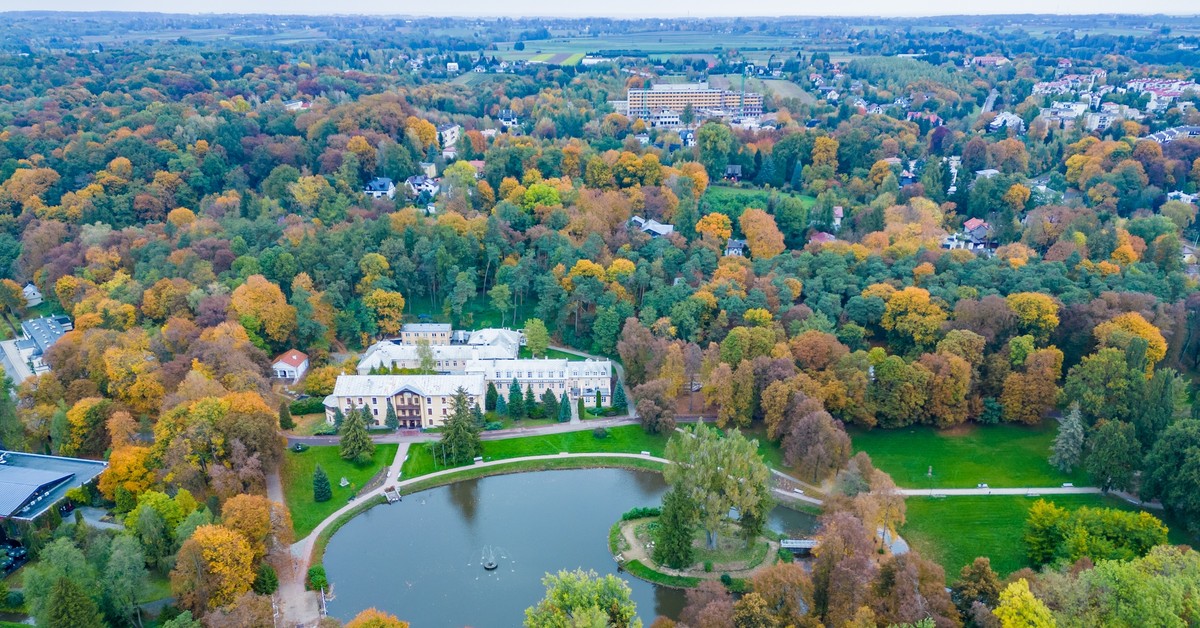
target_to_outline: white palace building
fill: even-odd
[[[611,403],[613,370],[610,360],[522,359],[517,357],[524,338],[520,332],[506,329],[487,329],[468,332],[451,330],[448,324],[405,325],[400,338],[380,341],[367,350],[357,367],[358,375],[339,375],[333,393],[324,400],[328,422],[333,422],[338,409],[345,413],[354,408],[365,409],[376,425],[385,425],[388,404],[394,408],[402,428],[431,428],[441,426],[453,412],[453,400],[460,388],[466,393],[469,403],[483,405],[488,383],[493,384],[500,396],[507,398],[510,384],[515,379],[524,391],[528,386],[539,399],[546,390],[552,390],[557,398],[566,395],[573,401],[582,398],[589,402],[599,393],[602,403]],[[433,356],[436,374],[372,374],[394,369],[417,369],[420,365],[419,349],[422,340],[426,341]]]

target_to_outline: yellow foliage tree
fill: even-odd
[[[1059,305],[1053,298],[1045,294],[1030,292],[1009,294],[1006,298],[1006,302],[1017,316],[1019,329],[1024,333],[1032,334],[1039,340],[1044,342],[1059,324]]]
[[[732,236],[732,224],[728,216],[720,213],[713,212],[708,214],[703,217],[696,223],[695,228],[696,232],[706,239],[710,239],[718,244],[718,246],[724,246],[725,242]]]
[[[1030,591],[1027,580],[1022,578],[1010,584],[1001,592],[999,602],[993,613],[999,620],[1002,628],[1055,628],[1056,622],[1049,608]]]
[[[345,626],[345,628],[408,628],[410,623],[400,620],[394,616],[378,610],[372,607],[364,610],[357,615],[349,622]]]
[[[108,467],[101,476],[99,482],[99,490],[108,500],[114,500],[118,487],[124,488],[135,498],[153,485],[154,473],[149,467],[148,462],[151,452],[150,448],[139,446],[125,446],[113,450],[108,463]]]
[[[786,248],[784,242],[783,235],[777,226],[774,217],[761,209],[751,208],[745,210],[739,219],[739,224],[747,239],[747,243],[754,258],[759,259],[769,259],[783,253]]]
[[[402,294],[398,292],[385,290],[377,288],[369,293],[363,300],[363,304],[375,314],[377,326],[382,334],[394,336],[399,333],[402,323],[403,311],[406,303]]]
[[[171,587],[179,606],[198,614],[211,609],[227,606],[250,589],[255,577],[255,565],[250,544],[241,533],[221,525],[204,525],[197,528],[193,534],[183,545],[177,555],[175,568],[171,573]]]
[[[240,319],[249,318],[258,323],[258,328],[271,340],[278,343],[287,339],[296,327],[296,309],[288,303],[279,286],[271,282],[261,275],[251,275],[245,283],[234,290],[231,297],[230,307]]]
[[[1094,330],[1094,335],[1101,347],[1116,347],[1122,349],[1127,349],[1131,340],[1136,337],[1144,339],[1147,343],[1146,356],[1146,368],[1148,376],[1152,371],[1154,366],[1166,356],[1167,344],[1159,329],[1144,318],[1139,312],[1129,312],[1115,317],[1096,326]]]
[[[888,298],[881,324],[885,329],[911,341],[917,347],[931,346],[935,341],[947,316],[944,309],[932,302],[929,291],[916,287],[908,287],[894,293]]]

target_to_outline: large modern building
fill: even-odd
[[[0,521],[8,519],[26,521],[35,519],[63,499],[69,490],[93,481],[107,466],[105,462],[71,458],[32,454],[0,450]]]
[[[763,97],[760,93],[725,90],[713,88],[706,82],[679,84],[654,84],[648,89],[628,89],[627,100],[613,102],[618,112],[630,117],[660,120],[665,112],[682,112],[690,105],[699,118],[717,115],[740,116],[757,116],[763,114]]]
[[[401,336],[399,340],[403,344],[416,344],[423,339],[433,345],[440,345],[451,344],[452,326],[448,323],[416,323],[403,325],[401,329]]]

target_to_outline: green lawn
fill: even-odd
[[[489,441],[483,441],[483,456],[485,460],[498,460],[538,455],[554,455],[562,452],[577,453],[617,452],[636,453],[647,451],[656,456],[662,456],[668,439],[662,435],[646,435],[640,426],[628,425],[608,429],[608,437],[601,439],[596,438],[591,430],[577,431],[550,435],[522,437]],[[434,460],[427,446],[417,444],[410,447],[408,457],[402,468],[402,478],[410,478],[427,474],[444,467]]]
[[[394,444],[378,444],[372,462],[361,467],[341,459],[338,446],[313,446],[307,452],[299,453],[289,450],[285,453],[281,473],[286,502],[292,517],[297,539],[306,536],[323,520],[345,504],[351,496],[381,469],[393,461],[398,446]],[[312,476],[318,462],[329,475],[334,497],[326,502],[318,503],[313,500]],[[345,487],[340,486],[340,481],[344,476],[350,483]]]
[[[1008,424],[989,426],[966,426],[950,431],[940,431],[923,426],[892,430],[876,429],[868,431],[851,429],[850,433],[855,452],[864,451],[870,455],[875,465],[892,476],[897,485],[906,488],[964,488],[986,483],[993,487],[1054,487],[1070,481],[1081,487],[1088,484],[1085,473],[1063,474],[1049,464],[1048,459],[1057,424],[1053,421],[1046,421],[1034,427]],[[927,475],[932,465],[932,479]]]
[[[962,496],[941,498],[911,497],[906,500],[907,522],[900,530],[900,534],[921,554],[936,561],[944,567],[949,582],[956,581],[961,568],[980,556],[989,556],[993,569],[1003,577],[1027,565],[1022,537],[1029,507],[1039,498],[1020,496]],[[1118,498],[1095,495],[1056,495],[1043,497],[1061,507],[1073,509],[1085,506],[1101,506],[1132,510],[1138,508]],[[1171,543],[1188,543],[1188,539],[1182,528],[1167,521]],[[1162,512],[1148,511],[1161,518]]]
[[[713,212],[722,213],[729,217],[735,226],[744,210],[751,207],[768,210],[772,194],[798,198],[804,207],[811,208],[815,203],[815,197],[773,190],[750,187],[743,188],[714,184],[708,187],[700,202],[700,211],[701,215]]]
[[[552,348],[548,348],[544,356],[537,356],[552,359],[565,359],[569,361],[586,361],[586,357]],[[521,346],[519,352],[519,358],[532,358],[534,357],[527,346]]]

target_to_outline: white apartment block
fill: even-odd
[[[464,373],[468,362],[485,359],[517,359],[524,337],[520,331],[505,329],[483,329],[470,332],[453,330],[449,324],[413,324],[402,327],[400,339],[383,340],[369,347],[357,366],[357,372],[363,376],[382,369],[417,369],[421,366],[419,341],[428,341],[436,371],[446,373]]]
[[[507,360],[479,360],[468,365],[467,374],[481,373],[486,381],[495,385],[498,393],[507,399],[511,382],[515,377],[523,391],[528,386],[539,399],[546,390],[552,390],[557,397],[567,394],[571,401],[582,397],[589,406],[599,392],[603,404],[611,403],[613,367],[609,360],[570,361],[565,359],[511,359]]]
[[[674,112],[683,112],[689,105],[695,110],[717,110],[733,112],[738,115],[758,116],[763,113],[763,97],[760,93],[725,90],[713,88],[706,82],[681,84],[654,84],[648,89],[628,89],[626,100],[615,103],[619,112],[623,110],[627,116],[648,118],[653,115],[661,115],[663,110]]]

